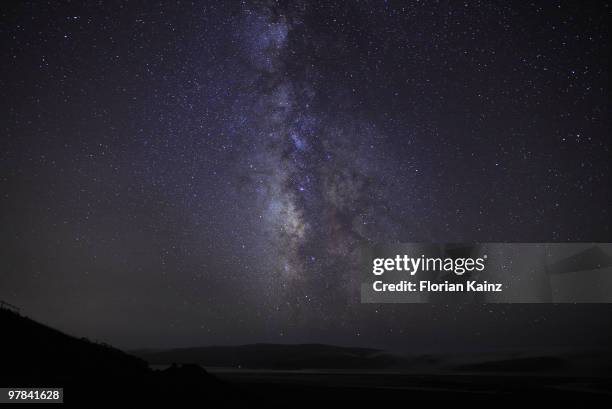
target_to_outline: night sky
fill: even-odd
[[[400,2],[172,2],[128,1],[41,2],[14,1],[2,3],[2,27],[0,175],[0,298],[21,307],[24,314],[69,332],[126,348],[274,342],[312,342],[381,347],[401,351],[564,347],[579,348],[603,345],[612,339],[612,308],[604,305],[360,305],[356,250],[363,243],[430,242],[517,242],[610,241],[609,32],[610,4],[592,2]]]

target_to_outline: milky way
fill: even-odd
[[[314,315],[318,318],[328,319],[325,313],[336,304],[356,303],[358,244],[373,241],[372,230],[382,232],[381,226],[388,219],[384,201],[391,197],[385,190],[383,171],[389,168],[374,150],[381,134],[367,122],[346,113],[341,119],[342,111],[322,112],[317,110],[316,68],[293,56],[292,49],[307,46],[294,39],[304,27],[298,12],[286,14],[278,8],[258,7],[242,10],[244,30],[237,39],[244,44],[244,53],[252,68],[255,98],[252,109],[242,109],[240,118],[244,119],[243,137],[251,148],[242,160],[249,163],[248,177],[266,226],[264,239],[270,244],[265,251],[271,262],[267,265],[272,300],[291,313]],[[395,241],[397,229],[386,223],[384,233],[389,241]],[[347,311],[335,309],[337,319]],[[303,65],[290,71],[291,59],[294,65]]]

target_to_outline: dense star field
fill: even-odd
[[[610,241],[609,30],[610,4],[592,2],[394,2],[388,1],[322,2],[14,2],[1,9],[4,58],[1,66],[2,132],[0,143],[0,298],[22,307],[27,314],[68,331],[125,347],[200,345],[257,342],[313,342],[371,346],[401,350],[604,345],[612,339],[612,310],[606,305],[360,305],[356,250],[363,243]]]

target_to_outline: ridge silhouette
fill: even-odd
[[[84,338],[77,338],[25,317],[14,311],[2,307],[0,311],[0,387],[64,387],[64,403],[134,402],[173,402],[186,400],[211,404],[215,407],[241,407],[239,396],[225,384],[196,365],[175,365],[163,371],[152,370],[145,361],[106,344],[92,342]]]

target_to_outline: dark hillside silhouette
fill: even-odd
[[[193,365],[174,366],[163,371],[154,371],[141,359],[125,353],[111,346],[73,337],[34,321],[8,309],[0,309],[0,360],[1,364],[0,383],[3,387],[64,387],[64,403],[78,402],[161,401],[191,400],[212,404],[216,407],[241,407],[237,394],[200,367]]]

